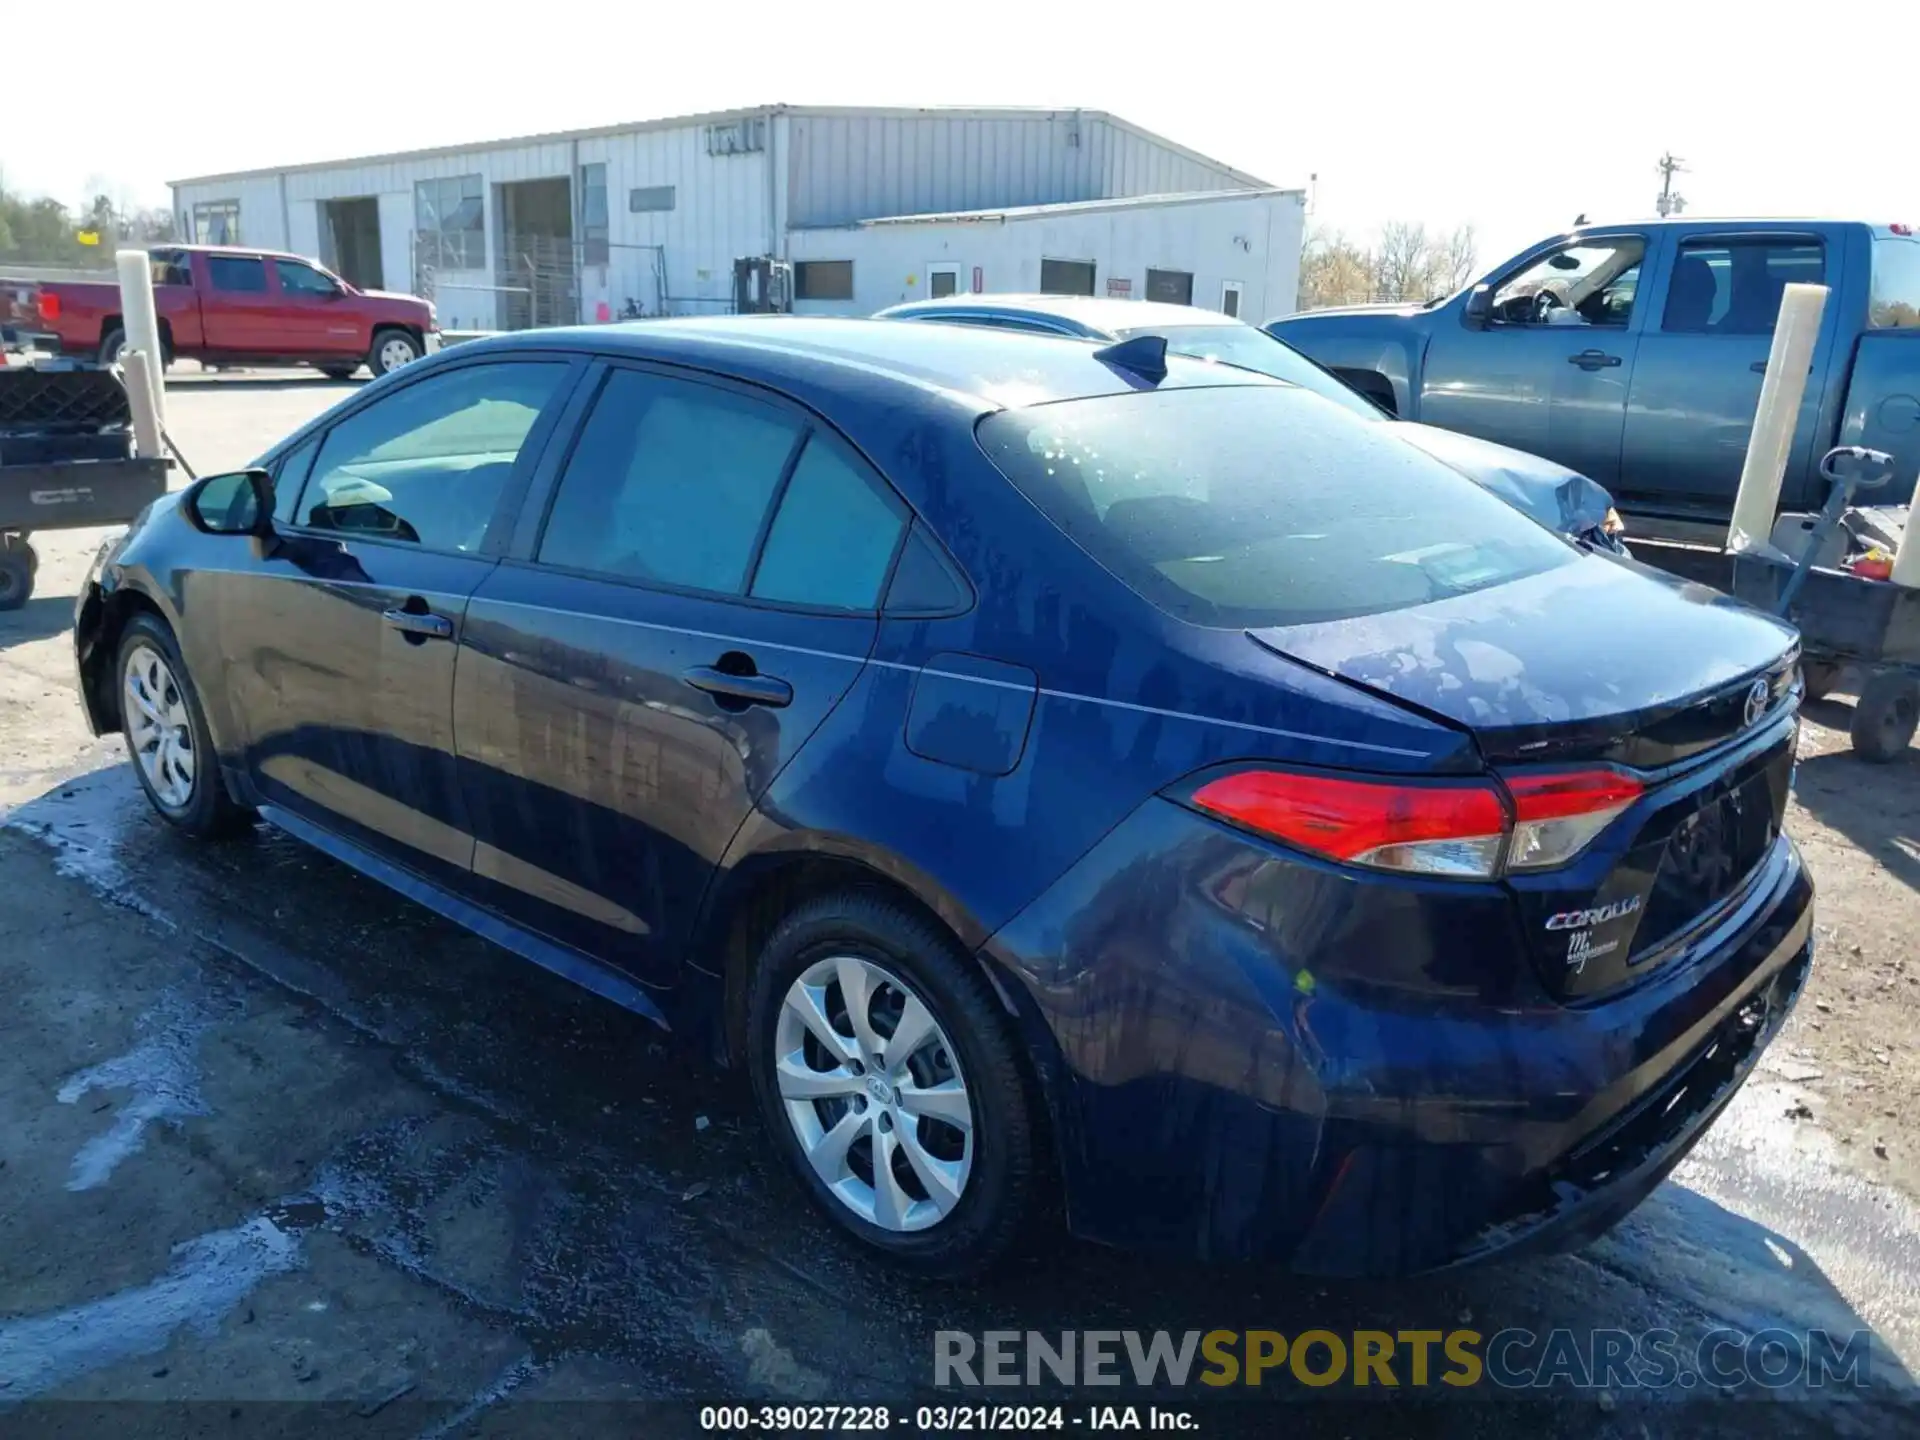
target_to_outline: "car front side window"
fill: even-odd
[[[1497,324],[1623,327],[1630,321],[1646,244],[1640,236],[1593,237],[1562,246],[1507,277],[1495,291],[1490,316]]]
[[[525,441],[569,370],[558,361],[515,361],[464,366],[435,374],[386,395],[336,424],[326,435],[299,504],[296,523],[303,527],[454,552],[477,552]]]

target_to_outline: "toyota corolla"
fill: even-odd
[[[147,799],[180,832],[210,839],[266,821],[748,1072],[774,1149],[821,1211],[868,1248],[928,1273],[973,1273],[1058,1222],[1097,1241],[1332,1273],[1403,1273],[1586,1239],[1625,1215],[1679,1160],[1736,1090],[1791,1007],[1811,962],[1811,883],[1782,828],[1801,699],[1793,632],[1720,596],[1602,557],[1531,522],[1453,470],[1301,387],[1169,354],[1152,337],[1110,346],[897,322],[740,318],[522,334],[463,345],[373,383],[242,471],[169,495],[102,551],[78,601],[75,635],[84,704],[97,732],[122,731]]]

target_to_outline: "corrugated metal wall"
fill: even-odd
[[[1247,188],[1228,167],[1197,160],[1102,118],[1069,109],[1044,116],[994,116],[975,113],[908,115],[794,115],[785,162],[789,180],[789,223],[796,226],[836,225],[869,218],[1191,191]]]

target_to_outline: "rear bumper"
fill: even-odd
[[[988,945],[987,957],[1005,970],[1053,1111],[1070,1220],[1079,1234],[1110,1243],[1217,1259],[1276,1261],[1313,1274],[1404,1274],[1585,1241],[1625,1216],[1676,1165],[1737,1090],[1792,1007],[1811,963],[1812,885],[1790,840],[1776,842],[1741,901],[1683,952],[1623,989],[1582,1005],[1555,1004],[1501,950],[1499,929],[1457,898],[1427,909],[1419,887],[1363,879],[1271,850],[1158,802],[1133,816]],[[1257,849],[1265,908],[1255,920],[1229,877]],[[1362,906],[1396,915],[1400,933],[1354,922]],[[1374,969],[1393,974],[1390,986],[1367,982]],[[1462,924],[1439,926],[1435,915],[1459,912]],[[1374,964],[1364,950],[1403,952]],[[1471,994],[1470,972],[1492,977]]]

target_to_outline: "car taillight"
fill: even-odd
[[[1189,802],[1203,811],[1332,860],[1387,871],[1453,878],[1492,879],[1510,871],[1550,868],[1570,861],[1643,791],[1639,782],[1617,771],[1602,769],[1529,773],[1508,779],[1504,789],[1489,780],[1431,783],[1264,769],[1234,772],[1206,782],[1193,792]]]
[[[50,323],[57,321],[60,315],[60,301],[56,294],[41,292],[36,297],[37,310],[43,322]]]
[[[1537,773],[1507,777],[1506,784],[1514,806],[1514,827],[1506,862],[1508,870],[1536,870],[1556,867],[1573,858],[1644,792],[1636,779],[1615,770],[1595,770]]]

